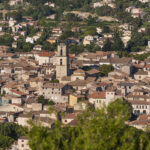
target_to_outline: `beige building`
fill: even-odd
[[[38,55],[35,59],[39,62],[39,66],[40,65],[46,64],[53,63],[54,59],[54,57],[55,53],[53,52],[48,52],[44,51],[40,53],[39,56]]]
[[[67,85],[66,85],[59,83],[48,83],[44,85],[43,84],[43,89],[42,89],[44,97],[50,100],[52,100],[56,103],[64,103],[68,102],[68,96],[63,95],[65,94],[65,90],[67,89]]]
[[[28,138],[23,136],[19,138],[17,142],[12,145],[11,150],[31,150],[31,147],[30,149],[28,142],[30,141],[27,139]]]
[[[108,106],[109,103],[116,99],[115,94],[115,92],[114,91],[110,91],[102,92],[96,91],[92,93],[89,97],[89,102],[93,104],[94,104],[95,108],[98,109],[102,108],[104,105],[107,106]]]
[[[74,81],[78,79],[83,80],[85,80],[86,74],[85,76],[85,71],[81,69],[76,69],[78,70],[75,70],[73,74],[71,76],[71,81]]]
[[[148,77],[148,72],[140,70],[134,74],[134,76],[135,80],[142,80]]]
[[[17,121],[18,125],[19,125],[23,126],[28,127],[30,126],[28,122],[31,118],[28,118],[30,117],[26,114],[20,114],[17,119]]]

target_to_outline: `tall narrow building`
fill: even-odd
[[[69,59],[67,46],[63,43],[60,43],[58,46],[56,58],[56,78],[59,79],[60,79],[65,76],[68,76],[69,70]]]

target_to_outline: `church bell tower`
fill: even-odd
[[[69,59],[67,46],[63,43],[60,43],[58,46],[57,50],[56,59],[56,78],[59,79],[60,79],[65,76],[68,76],[69,68]]]

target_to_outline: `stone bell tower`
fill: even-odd
[[[65,76],[68,76],[69,70],[69,59],[67,46],[63,43],[60,43],[58,46],[57,50],[56,59],[56,78],[59,79],[60,79]]]

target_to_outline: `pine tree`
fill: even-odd
[[[104,43],[104,45],[102,49],[104,51],[111,51],[112,49],[112,43],[110,39],[107,39]]]
[[[112,50],[117,51],[123,51],[124,49],[124,45],[121,39],[118,31],[116,31],[115,30],[113,39],[114,43],[112,45]]]

